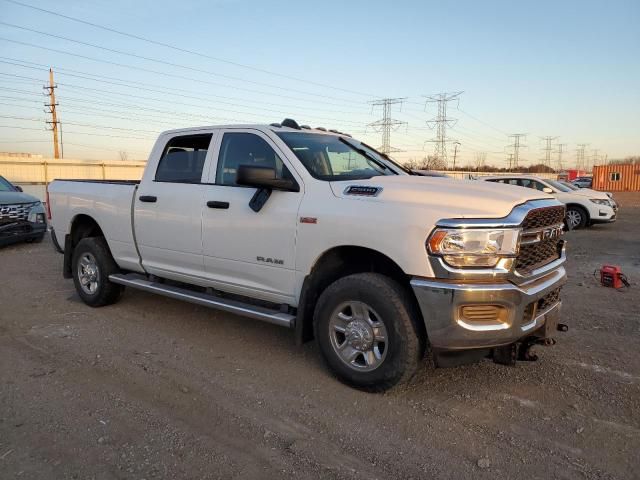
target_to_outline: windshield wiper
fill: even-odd
[[[343,143],[354,149],[356,151],[369,159],[374,163],[385,170],[389,170],[393,171],[390,167],[383,162],[375,158],[375,157],[365,150],[343,137],[339,137],[339,140]]]

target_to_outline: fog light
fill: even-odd
[[[45,214],[43,213],[38,213],[36,217],[36,223],[45,223]]]

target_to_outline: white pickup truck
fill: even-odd
[[[554,331],[567,329],[558,322],[561,303],[558,292],[566,280],[563,232],[564,205],[542,192],[512,186],[418,176],[365,144],[339,132],[308,128],[288,119],[280,124],[202,127],[162,132],[151,153],[141,181],[54,180],[48,187],[48,198],[57,239],[64,240],[64,277],[73,279],[79,296],[88,306],[99,307],[117,302],[124,285],[292,328],[299,343],[315,338],[326,362],[341,380],[359,388],[379,391],[410,379],[428,347],[437,366],[457,365],[489,356],[499,363],[512,364],[518,359],[532,360],[531,345],[553,343]]]

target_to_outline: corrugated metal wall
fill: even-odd
[[[593,189],[604,191],[640,191],[640,164],[623,164],[617,165],[593,166]]]

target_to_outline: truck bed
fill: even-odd
[[[132,216],[133,212],[132,205],[134,195],[140,182],[136,180],[88,180],[71,179],[67,180],[53,180],[48,187],[48,192],[52,217],[51,223],[60,242],[64,241],[65,235],[69,233],[71,224],[77,216],[90,211],[91,217],[100,227],[111,249],[114,258],[121,268],[136,271],[140,270],[140,260],[136,249],[133,228]]]

